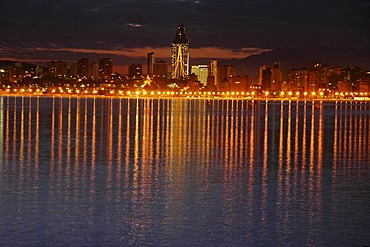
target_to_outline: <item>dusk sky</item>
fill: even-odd
[[[155,51],[156,57],[165,58],[170,57],[170,47],[177,26],[183,22],[190,42],[190,58],[242,58],[253,54],[257,54],[277,48],[298,46],[307,44],[330,47],[348,47],[360,49],[370,49],[370,2],[366,0],[320,0],[283,1],[261,0],[248,1],[172,0],[58,0],[0,0],[0,60],[11,59],[27,61],[47,61],[54,59],[72,61],[82,57],[87,57],[92,60],[97,60],[102,57],[112,57],[116,64],[126,64],[134,62],[142,62],[148,52]]]

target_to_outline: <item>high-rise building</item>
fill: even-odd
[[[77,61],[77,74],[79,78],[87,78],[89,75],[89,60],[86,58],[82,58]]]
[[[111,79],[111,76],[113,72],[113,63],[111,58],[103,58],[99,60],[99,78],[104,80],[107,79]]]
[[[261,67],[260,65],[259,76],[259,80],[258,84],[262,87],[263,90],[268,90],[271,88],[272,78],[272,70],[270,65],[262,65]]]
[[[228,81],[231,77],[235,77],[236,73],[235,70],[235,66],[229,65],[226,65],[218,67],[217,73],[218,75],[218,83],[220,83],[224,81]]]
[[[155,60],[154,52],[150,52],[149,54],[148,52],[147,61],[147,75],[152,76],[153,74],[153,72]]]
[[[99,66],[96,62],[92,62],[91,64],[90,62],[89,73],[89,78],[96,79],[99,77]]]
[[[68,72],[68,74],[67,72],[68,76],[74,77],[72,78],[76,78],[78,74],[78,66],[77,62],[72,63],[69,67]]]
[[[210,71],[209,75],[212,76],[213,76],[214,80],[214,85],[217,86],[218,82],[218,76],[217,61],[216,59],[212,59],[210,65]]]
[[[281,62],[275,62],[273,67],[271,68],[272,70],[271,79],[271,83],[269,89],[272,90],[280,90],[280,88],[282,83],[283,77],[281,67]]]
[[[159,61],[153,64],[153,76],[158,77],[167,77],[168,75],[168,64],[163,61]]]
[[[308,70],[306,69],[290,69],[288,70],[287,71],[287,77],[288,89],[293,90],[300,90],[305,91],[307,90],[308,82]]]
[[[309,67],[308,78],[308,85],[307,90],[310,91],[315,91],[321,88],[325,88],[327,85],[328,78],[330,74],[330,69],[328,68],[320,62],[318,61],[311,63]]]
[[[185,28],[184,24],[182,24],[177,28],[176,35],[172,43],[171,62],[171,77],[175,79],[182,78],[186,78],[189,74],[189,42],[186,36],[185,32]]]
[[[191,67],[191,72],[197,75],[198,81],[200,81],[203,86],[207,86],[207,78],[209,74],[209,66],[207,65],[195,65]]]
[[[142,74],[142,65],[140,64],[132,64],[130,65],[129,66],[129,76],[132,78],[136,77],[140,77]]]

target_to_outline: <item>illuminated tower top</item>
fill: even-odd
[[[176,35],[173,41],[173,43],[187,43],[189,42],[186,36],[185,29],[185,27],[183,23],[181,23],[178,27],[176,31]]]

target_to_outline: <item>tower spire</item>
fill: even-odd
[[[178,27],[176,31],[176,33],[175,37],[173,41],[173,43],[188,43],[188,41],[185,31],[185,27],[183,23],[181,23]]]

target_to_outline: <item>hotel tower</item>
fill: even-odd
[[[171,76],[173,79],[186,78],[189,73],[189,42],[186,36],[185,32],[185,28],[184,24],[181,24],[177,29],[175,38],[174,39],[172,43],[171,64]]]

